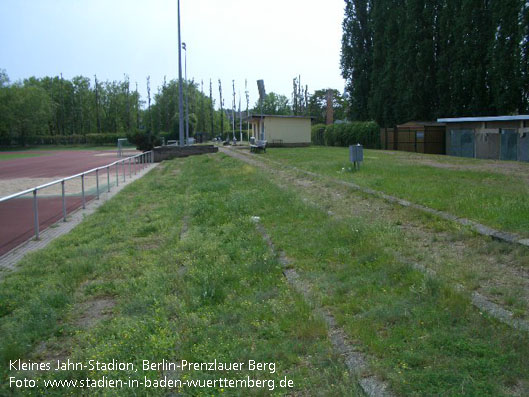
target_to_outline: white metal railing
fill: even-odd
[[[96,199],[100,198],[99,175],[99,171],[106,169],[107,179],[107,191],[110,192],[110,168],[115,166],[116,178],[116,186],[119,186],[119,165],[121,165],[123,181],[126,182],[126,174],[125,163],[128,162],[129,172],[129,179],[134,171],[134,176],[138,171],[146,167],[146,164],[154,162],[154,155],[152,151],[148,151],[143,153],[119,160],[101,167],[94,168],[84,172],[57,180],[13,194],[0,198],[0,203],[20,197],[27,194],[32,193],[33,197],[34,227],[35,238],[39,240],[39,225],[38,202],[38,191],[43,189],[60,183],[62,192],[62,209],[63,221],[66,222],[67,211],[66,210],[65,187],[65,182],[80,177],[81,181],[82,209],[85,209],[86,202],[84,180],[85,176],[95,172],[96,176]]]

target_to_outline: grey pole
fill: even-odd
[[[33,197],[34,217],[34,223],[35,239],[38,240],[39,238],[39,223],[37,194],[37,190],[36,188],[33,192]]]
[[[65,196],[65,181],[63,180],[61,181],[62,191],[62,203],[63,217],[63,221],[66,222],[66,213]]]
[[[109,193],[110,191],[110,175],[109,166],[107,166],[107,187]]]
[[[183,95],[182,78],[181,55],[181,40],[180,17],[180,0],[178,0],[178,56],[179,78],[179,146],[182,147],[184,146],[184,139],[183,106]]]
[[[185,82],[186,86],[185,93],[185,104],[186,108],[185,112],[186,122],[186,129],[185,133],[186,137],[186,145],[189,145],[189,113],[188,109],[189,93],[189,89],[187,79],[187,49],[185,41],[182,45],[184,50],[185,60]]]
[[[118,163],[116,163],[115,172],[116,170],[116,186],[119,186],[119,174]]]
[[[97,199],[98,201],[100,197],[99,190],[99,180],[98,173],[99,169],[96,169],[96,189],[97,195]]]
[[[82,208],[85,209],[85,197],[84,180],[84,174],[81,175],[82,189]]]

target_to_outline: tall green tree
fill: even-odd
[[[266,96],[263,102],[262,110],[264,114],[273,115],[292,115],[292,109],[286,96],[272,92],[269,92]],[[257,101],[254,107],[253,113],[260,113],[261,110],[259,101]]]
[[[523,6],[520,21],[521,19],[521,54],[520,69],[522,93],[522,104],[520,108],[521,113],[525,113],[529,112],[529,1],[525,1]]]
[[[357,120],[374,119],[383,126],[390,126],[413,119],[430,120],[440,116],[487,115],[517,113],[528,110],[529,62],[529,2],[525,0],[370,0],[346,0],[343,27],[341,65],[350,104],[350,117]]]
[[[342,26],[343,30],[342,40],[341,63],[342,75],[346,81],[346,85],[350,95],[350,117],[357,120],[365,120],[369,119],[369,108],[368,104],[371,88],[371,74],[373,58],[372,37],[373,39],[371,15],[373,5],[371,0],[346,0],[345,15]]]
[[[523,109],[522,80],[522,71],[520,67],[523,49],[520,52],[520,43],[523,37],[523,26],[519,23],[522,7],[525,1],[519,0],[490,1],[492,24],[495,33],[491,37],[489,52],[489,67],[491,91],[496,111],[502,114],[517,112]]]

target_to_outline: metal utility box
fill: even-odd
[[[360,163],[362,162],[364,157],[363,154],[363,146],[359,144],[355,145],[350,145],[349,147],[349,151],[350,161],[356,166],[360,167]]]

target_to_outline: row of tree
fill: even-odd
[[[148,146],[160,135],[167,139],[178,139],[179,126],[178,85],[176,80],[164,81],[155,93],[151,94],[150,77],[146,79],[147,97],[144,101],[139,95],[137,82],[132,89],[127,75],[122,81],[100,82],[95,75],[93,79],[79,76],[69,80],[61,76],[38,78],[33,77],[11,84],[5,71],[0,70],[0,145],[46,143],[115,143],[116,135],[134,137],[143,136],[143,142]],[[238,130],[240,115],[245,117],[247,112],[256,114],[299,115],[313,116],[315,124],[325,122],[328,89],[317,90],[312,95],[308,93],[308,86],[302,87],[299,78],[293,79],[293,91],[291,101],[286,96],[270,92],[261,105],[258,100],[251,109],[247,89],[244,104],[236,102],[235,87],[233,82],[233,102],[227,110],[222,95],[222,83],[218,81],[219,106],[215,104],[213,82],[209,81],[209,92],[204,92],[204,82],[199,85],[193,81],[185,81],[183,86],[184,96],[188,102],[188,119],[190,137],[197,132],[204,133],[211,137],[220,136],[226,139],[234,126]],[[332,90],[335,119],[345,119],[347,103],[338,90]]]
[[[139,126],[141,117],[141,107],[140,96],[137,90],[131,91],[127,75],[123,82],[99,82],[95,76],[93,86],[90,79],[82,76],[75,77],[71,80],[63,79],[62,76],[38,78],[33,77],[11,84],[5,71],[0,71],[0,144],[24,144],[35,137],[72,136],[81,137],[91,133],[123,133]]]
[[[345,0],[346,5],[343,26],[341,68],[350,100],[349,115],[352,120],[376,120],[380,125],[389,126],[411,120],[430,120],[440,117],[516,114],[529,111],[529,1],[523,0]]]
[[[115,143],[116,133],[122,137],[132,134],[141,133],[154,136],[161,132],[178,135],[178,83],[174,80],[164,83],[151,98],[150,77],[147,78],[147,101],[141,99],[137,83],[132,91],[127,75],[123,81],[100,82],[95,75],[93,80],[80,76],[67,80],[61,76],[38,78],[33,77],[11,84],[5,71],[0,70],[0,145],[36,143],[83,143],[97,135],[90,143]],[[215,108],[211,93],[208,98],[193,81],[187,81],[183,88],[189,100],[189,120],[191,135],[197,129],[201,131],[214,131],[219,129],[220,120],[227,117]]]

